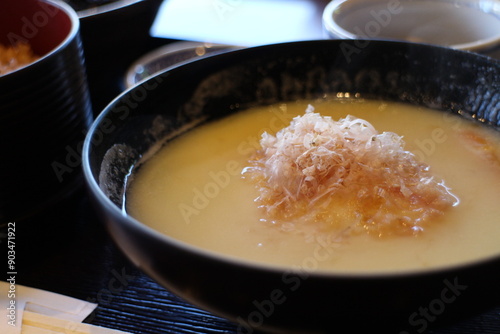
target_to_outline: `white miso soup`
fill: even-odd
[[[246,110],[196,128],[167,143],[139,165],[129,184],[126,199],[126,211],[139,221],[164,234],[194,246],[235,258],[270,265],[341,272],[379,272],[413,270],[460,264],[500,254],[500,135],[495,131],[451,114],[400,103],[358,99],[333,99],[284,103]],[[417,233],[408,235],[379,235],[361,232],[346,234],[345,229],[321,228],[329,224],[328,220],[315,219],[313,228],[308,231],[293,221],[278,224],[268,217],[257,200],[261,194],[255,184],[243,175],[255,153],[261,148],[260,142],[262,133],[274,134],[289,125],[294,117],[302,115],[311,104],[315,112],[336,120],[350,115],[369,121],[378,132],[392,132],[403,137],[405,150],[411,152],[417,160],[428,165],[433,175],[444,182],[457,201],[440,216],[426,223],[425,227]]]

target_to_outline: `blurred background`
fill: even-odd
[[[497,46],[496,53],[498,57],[498,43],[500,39],[500,0],[427,0],[413,2],[414,8],[408,1],[326,0],[65,0],[77,10],[82,22],[81,30],[83,39],[94,114],[98,114],[113,98],[134,81],[125,82],[124,77],[130,71],[145,72],[136,74],[140,77],[183,60],[210,53],[213,45],[225,46],[244,47],[283,42],[332,38],[349,38],[325,28],[324,15],[325,9],[329,11],[329,17],[336,16],[332,23],[346,30],[359,28],[356,38],[385,38],[384,34],[401,34],[403,30],[413,26],[423,28],[428,36],[437,36],[447,30],[443,35],[484,42],[491,48],[492,43]],[[148,68],[144,68],[145,63],[155,61]],[[481,11],[489,14],[479,16]],[[169,59],[165,58],[164,54],[170,54]],[[399,29],[402,24],[409,27]]]
[[[177,41],[185,41],[243,46],[250,46],[280,42],[323,38],[321,15],[328,1],[324,0],[155,0],[65,0],[77,10],[81,20],[81,31],[85,54],[94,114],[98,114],[124,87],[123,78],[128,68],[141,56],[155,49]]]

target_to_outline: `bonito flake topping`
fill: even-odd
[[[259,191],[258,202],[265,210],[269,220],[285,225],[295,221],[341,230],[356,232],[364,231],[378,236],[407,234],[414,235],[422,232],[427,223],[458,203],[457,199],[444,184],[443,180],[438,180],[431,174],[429,166],[417,160],[414,154],[405,150],[403,138],[392,132],[379,133],[368,121],[351,116],[336,121],[316,113],[310,105],[303,116],[294,117],[289,126],[281,130],[274,136],[265,132],[260,140],[261,148],[251,160],[251,166],[245,169],[244,175],[255,181]]]

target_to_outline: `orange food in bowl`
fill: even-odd
[[[25,43],[19,43],[13,46],[4,46],[0,44],[0,76],[11,72],[27,65],[39,59],[38,55],[35,55],[29,44]]]

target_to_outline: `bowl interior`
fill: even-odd
[[[300,99],[322,98],[339,94],[403,102],[438,109],[444,112],[455,113],[493,127],[500,127],[499,100],[499,65],[489,58],[445,48],[395,42],[369,41],[335,41],[331,40],[293,43],[239,50],[199,60],[171,69],[149,79],[127,91],[106,108],[96,122],[87,139],[83,158],[88,159],[87,174],[95,192],[114,203],[107,208],[121,213],[126,182],[132,166],[140,159],[162,143],[200,124],[250,107]]]
[[[3,8],[0,12],[0,43],[5,46],[10,45],[14,45],[20,42],[28,43],[38,56],[43,56],[53,50],[66,39],[72,29],[74,24],[70,15],[67,11],[67,6],[62,6],[49,1],[39,0],[15,1],[17,0],[6,0],[2,4]]]

